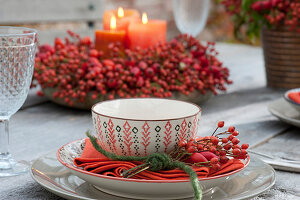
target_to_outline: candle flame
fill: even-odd
[[[113,15],[111,18],[110,24],[110,28],[111,30],[115,30],[116,28],[116,17]]]
[[[117,12],[118,14],[119,19],[120,18],[124,17],[124,11],[122,7],[119,7]]]
[[[148,18],[146,13],[144,12],[142,15],[142,22],[143,24],[147,24],[148,22]]]

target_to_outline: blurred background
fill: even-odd
[[[146,12],[151,19],[163,19],[168,21],[168,39],[180,33],[176,27],[173,15],[172,0],[86,0],[0,0],[0,25],[23,26],[35,28],[39,31],[39,40],[40,44],[47,43],[45,42],[52,44],[55,37],[64,37],[68,29],[78,33],[83,36],[88,35],[93,37],[95,29],[103,28],[101,23],[102,19],[103,11],[109,9],[115,9],[121,6],[125,8],[133,8],[137,9],[141,12]],[[233,36],[233,25],[228,14],[225,11],[224,7],[218,3],[218,0],[211,0],[210,14],[205,29],[197,36],[200,40],[211,41],[237,42]]]

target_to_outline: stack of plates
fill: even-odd
[[[73,165],[73,159],[81,155],[84,145],[84,140],[78,140],[63,146],[57,153],[58,161],[54,152],[45,155],[36,160],[32,165],[31,174],[34,180],[48,190],[58,195],[67,199],[97,199],[124,200],[128,198],[135,199],[193,199],[193,190],[188,180],[171,180],[167,181],[149,180],[125,179],[100,175],[87,172]],[[251,159],[245,160],[245,168],[234,171],[223,175],[200,179],[199,180],[204,192],[204,199],[241,199],[255,196],[271,187],[275,182],[275,173],[274,169],[254,156],[251,155]]]

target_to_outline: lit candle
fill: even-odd
[[[113,15],[110,20],[110,29],[108,30],[96,30],[95,33],[95,48],[99,51],[103,51],[104,55],[108,55],[109,51],[108,46],[110,43],[114,43],[119,42],[121,45],[121,49],[125,48],[124,47],[125,35],[125,31],[123,30],[119,30],[121,31],[116,30],[117,22],[116,17]]]
[[[160,20],[148,20],[146,13],[143,13],[142,18],[142,22],[131,23],[128,28],[128,36],[131,50],[132,49],[136,47],[144,48],[155,45],[159,42],[163,42],[162,43],[166,42],[166,21]]]
[[[103,29],[106,30],[110,30],[110,20],[112,16],[117,16],[116,19],[116,30],[124,30],[127,34],[129,24],[140,20],[140,15],[138,11],[133,9],[124,9],[121,7],[119,7],[118,10],[109,10],[104,12],[103,19]],[[125,46],[129,48],[128,37],[126,33]]]

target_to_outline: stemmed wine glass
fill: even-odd
[[[173,0],[173,11],[176,25],[180,32],[189,34],[195,37],[204,29],[208,17],[210,6],[210,0]]]
[[[17,162],[13,159],[8,149],[9,133],[9,118],[18,111],[23,104],[28,94],[32,78],[34,66],[36,45],[36,30],[27,28],[17,27],[0,26],[0,177],[17,175],[25,172],[29,169],[27,165]]]

